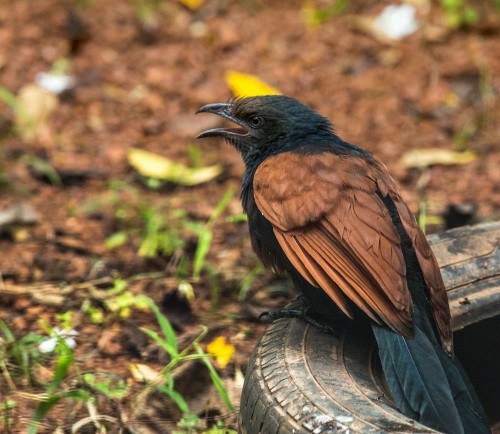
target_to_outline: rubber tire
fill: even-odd
[[[282,318],[270,325],[256,346],[248,365],[241,400],[239,419],[239,433],[244,434],[268,434],[333,433],[436,432],[398,413],[388,393],[379,363],[375,345],[369,334],[359,332],[354,325],[342,331],[339,336],[327,334],[297,319]],[[500,221],[448,231],[428,238],[439,261],[448,293],[453,320],[452,325],[455,331],[485,319],[500,315]]]

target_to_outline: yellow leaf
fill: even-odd
[[[222,171],[222,166],[218,165],[196,168],[190,168],[180,163],[174,162],[167,158],[147,151],[135,148],[131,148],[128,152],[128,162],[133,167],[142,175],[147,177],[159,179],[183,185],[191,186],[207,182],[217,177]]]
[[[279,90],[269,85],[254,75],[246,74],[230,70],[225,72],[225,79],[233,94],[237,97],[259,96],[266,95],[280,95],[281,93]]]
[[[207,349],[208,353],[214,355],[216,358],[217,364],[222,368],[226,367],[229,362],[234,354],[235,350],[234,346],[230,344],[226,344],[226,339],[223,335],[215,339],[210,343],[208,344]]]
[[[468,163],[476,159],[475,153],[471,151],[459,152],[445,149],[435,148],[429,148],[425,149],[414,149],[407,152],[401,157],[401,164],[407,168],[423,168],[434,165],[459,165]]]
[[[189,8],[193,10],[196,10],[200,8],[203,4],[204,0],[180,0],[180,4],[181,3]]]

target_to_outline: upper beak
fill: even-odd
[[[243,121],[234,117],[230,114],[233,106],[231,103],[216,103],[203,106],[196,111],[196,114],[201,113],[213,113],[225,118],[239,125],[244,128],[215,128],[201,132],[196,138],[200,138],[220,136],[224,137],[237,136],[244,136],[248,134],[248,132],[244,125]]]

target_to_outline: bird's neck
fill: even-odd
[[[331,133],[327,136],[319,135],[309,139],[291,142],[284,150],[296,153],[310,155],[325,153],[332,153],[338,155],[360,157],[369,157],[373,155],[370,152],[344,141],[335,134]]]
[[[248,200],[253,193],[253,181],[256,168],[257,167],[249,169],[248,165],[242,178],[241,191],[241,199],[244,212],[248,212],[247,208]]]

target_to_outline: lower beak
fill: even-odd
[[[230,113],[233,106],[229,103],[216,103],[203,106],[196,111],[196,114],[201,113],[211,113],[216,114],[233,122],[243,127],[244,127],[242,121],[232,116]],[[244,136],[248,135],[248,131],[244,128],[215,128],[201,132],[196,138],[215,137],[224,137],[229,138],[232,136]]]

